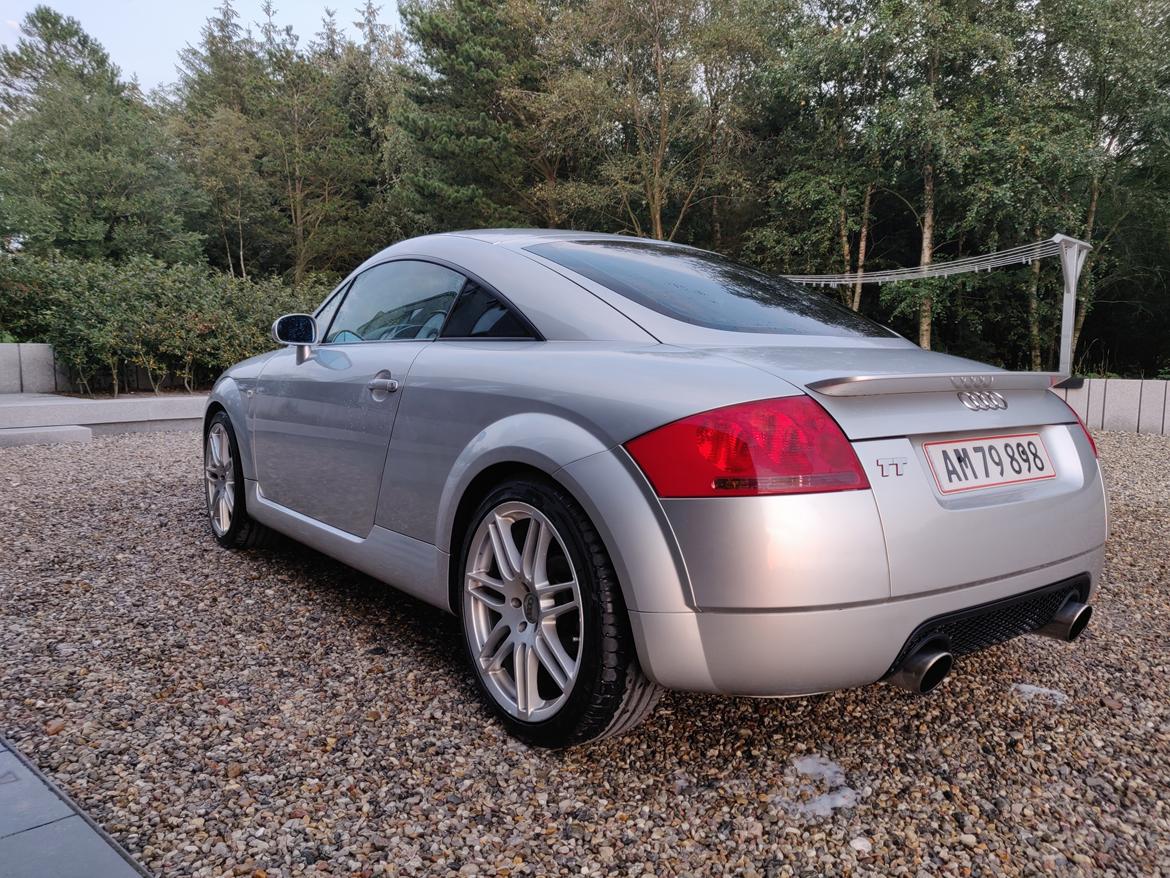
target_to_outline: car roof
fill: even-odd
[[[566,240],[603,239],[626,241],[636,240],[641,243],[658,244],[671,247],[671,243],[629,235],[621,235],[569,229],[509,228],[486,229],[461,230],[438,233],[436,237],[458,237],[469,238],[493,244],[507,244],[517,246],[544,241]]]

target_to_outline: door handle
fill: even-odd
[[[389,377],[388,373],[380,373],[367,383],[367,387],[371,392],[375,399],[383,399],[387,394],[395,392],[399,389],[400,384],[397,380]]]

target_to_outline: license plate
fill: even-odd
[[[1050,479],[1056,478],[1056,473],[1045,445],[1038,432],[1011,435],[930,442],[922,444],[940,493],[947,494]]]

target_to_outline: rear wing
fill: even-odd
[[[939,373],[928,373],[893,375],[865,375],[836,377],[818,380],[805,384],[808,389],[827,396],[844,397],[953,391],[976,391],[1047,390],[1060,382],[1068,376],[1051,372],[1010,372],[1005,371],[967,374]]]

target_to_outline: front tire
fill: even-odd
[[[519,479],[500,485],[479,504],[462,545],[458,602],[466,648],[481,692],[512,735],[540,747],[563,747],[625,732],[646,717],[656,704],[661,690],[645,676],[638,664],[628,617],[611,561],[593,525],[578,504],[559,486],[537,479]]]
[[[218,543],[225,548],[256,548],[271,545],[275,538],[275,533],[249,516],[246,507],[243,475],[238,444],[229,416],[221,409],[209,420],[204,439],[204,493],[210,528]]]

